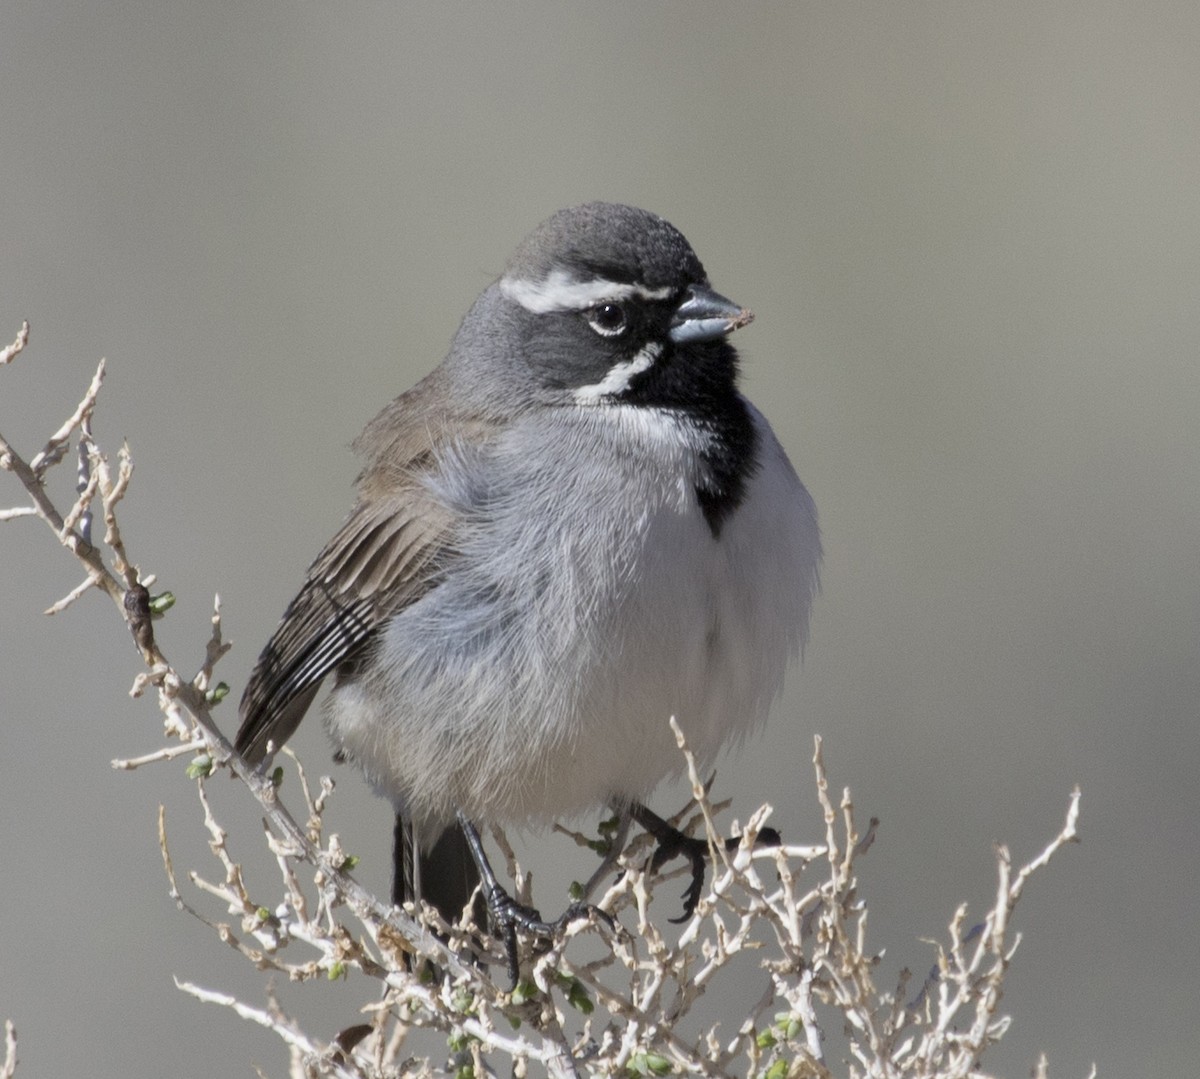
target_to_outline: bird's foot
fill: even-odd
[[[612,916],[590,904],[580,902],[572,904],[561,917],[552,922],[547,922],[537,910],[514,899],[500,884],[488,860],[476,825],[460,810],[457,817],[471,855],[479,871],[482,890],[492,928],[503,944],[511,987],[515,989],[519,979],[519,958],[517,950],[517,930],[529,937],[551,941],[557,938],[573,921],[594,916],[611,930],[617,927]]]
[[[616,923],[612,916],[594,905],[581,902],[574,903],[556,920],[547,922],[535,908],[519,902],[498,885],[486,890],[486,901],[492,928],[504,946],[508,973],[513,989],[519,981],[519,959],[517,949],[517,931],[528,937],[546,941],[554,941],[575,921],[594,917],[615,931]]]
[[[671,859],[678,856],[686,858],[691,865],[691,881],[682,896],[683,912],[680,917],[668,919],[674,924],[681,924],[691,918],[699,902],[704,886],[705,869],[709,859],[709,845],[707,840],[687,835],[640,803],[631,807],[633,818],[656,840],[656,848],[650,864],[651,872],[657,872]],[[772,828],[763,828],[758,835],[754,846],[766,848],[780,846],[782,839],[778,831]],[[723,840],[726,853],[734,853],[741,845],[741,837],[733,837]]]

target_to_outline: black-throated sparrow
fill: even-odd
[[[472,822],[538,822],[605,805],[629,809],[682,764],[667,718],[675,716],[699,758],[709,758],[762,720],[805,636],[821,552],[813,503],[764,418],[737,390],[737,356],[726,336],[752,316],[711,289],[700,261],[677,229],[653,214],[626,206],[594,203],[560,211],[534,230],[466,315],[442,364],[373,419],[354,445],[365,461],[352,514],[316,560],[251,676],[242,701],[238,749],[252,762],[291,736],[328,672],[335,675],[325,717],[332,740],[397,808],[396,902],[420,895],[456,920],[479,878],[468,845],[478,841]]]

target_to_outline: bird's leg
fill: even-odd
[[[684,911],[680,917],[668,919],[676,925],[688,920],[694,912],[703,890],[705,867],[709,854],[708,840],[686,835],[643,804],[634,802],[629,805],[628,814],[656,840],[657,846],[651,862],[651,872],[657,872],[667,861],[678,855],[688,859],[692,872],[691,882],[683,894]],[[781,845],[781,836],[774,828],[764,828],[759,833],[756,846],[771,847]],[[724,840],[725,851],[733,853],[741,844],[740,836]]]
[[[460,809],[457,818],[474,861],[480,873],[482,889],[492,924],[504,945],[508,972],[513,988],[518,984],[519,972],[516,933],[518,929],[529,935],[547,939],[555,938],[572,920],[594,913],[611,927],[615,924],[609,915],[588,904],[581,902],[572,904],[560,918],[553,922],[546,922],[537,910],[518,902],[500,884],[485,853],[477,827]]]

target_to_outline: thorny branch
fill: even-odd
[[[133,697],[155,688],[169,742],[115,767],[132,768],[188,754],[219,878],[186,875],[199,900],[186,900],[177,878],[160,809],[159,841],[171,895],[179,905],[255,966],[293,980],[363,976],[369,1022],[348,1027],[330,1041],[314,1037],[289,1018],[269,990],[267,1007],[254,1007],[227,994],[178,981],[179,988],[273,1031],[288,1049],[292,1076],[385,1077],[408,1071],[478,1079],[507,1070],[523,1077],[533,1061],[552,1076],[751,1075],[764,1079],[831,1076],[836,1063],[851,1077],[982,1077],[979,1058],[1006,1031],[1009,1020],[998,1012],[1006,973],[1019,939],[1009,934],[1010,919],[1030,876],[1076,836],[1079,791],[1072,794],[1064,827],[1040,855],[1014,873],[1007,849],[999,848],[997,898],[979,925],[969,927],[965,907],[956,911],[927,983],[910,999],[908,971],[890,993],[875,986],[877,955],[867,944],[867,908],[858,891],[855,868],[876,837],[876,819],[860,832],[849,790],[834,802],[818,737],[812,764],[825,832],[821,843],[767,847],[755,843],[771,812],[765,805],[747,821],[734,850],[720,836],[715,805],[679,730],[674,728],[692,785],[693,802],[674,818],[683,827],[701,826],[709,843],[712,879],[689,921],[669,935],[651,915],[653,884],[646,836],[635,838],[618,857],[612,832],[576,840],[608,851],[616,871],[596,905],[621,923],[617,934],[598,934],[591,922],[576,922],[549,946],[526,957],[521,984],[510,994],[495,987],[487,963],[496,957],[472,927],[445,925],[434,912],[391,909],[357,885],[337,835],[323,836],[331,782],[312,783],[288,751],[305,805],[302,827],[279,801],[276,782],[247,768],[213,722],[211,709],[224,694],[214,669],[225,653],[218,597],[209,638],[195,676],[182,677],[154,640],[152,620],[161,606],[127,553],[116,514],[132,478],[132,458],[123,445],[113,468],[91,432],[104,370],[102,361],[80,403],[29,461],[0,436],[0,465],[22,483],[30,503],[0,511],[0,522],[39,517],[83,566],[86,578],[46,612],[61,612],[95,587],[109,594],[129,627],[146,668],[134,681]],[[235,774],[263,808],[266,843],[281,877],[274,905],[258,902],[205,793],[208,780],[221,769]],[[749,980],[746,1014],[724,1022],[700,1022],[700,1003],[711,985],[730,976]],[[64,515],[54,504],[43,482],[75,440],[77,450],[76,499]],[[449,1054],[413,1056],[420,1030],[438,1031],[449,1040]],[[29,342],[28,324],[0,354],[0,367],[17,359]],[[3,1079],[16,1069],[16,1034],[8,1024]],[[96,547],[89,532],[97,499],[105,537]],[[829,1061],[830,1038],[845,1029],[842,1061]],[[501,833],[498,838],[518,880],[520,870]],[[204,912],[215,901],[233,923]]]

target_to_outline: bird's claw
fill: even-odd
[[[519,902],[498,886],[487,895],[487,906],[493,929],[504,945],[508,974],[514,989],[519,981],[519,961],[516,936],[518,930],[524,935],[546,941],[553,941],[563,933],[572,922],[593,917],[615,931],[616,923],[613,916],[591,904],[580,902],[573,903],[557,920],[547,922],[535,908]]]
[[[650,864],[651,873],[658,872],[666,862],[677,856],[682,856],[689,861],[691,869],[691,882],[682,894],[683,912],[679,917],[667,919],[673,924],[682,924],[692,917],[698,905],[704,886],[705,870],[709,857],[709,846],[707,840],[687,835],[643,807],[638,807],[642,812],[635,817],[647,829],[656,841],[656,848]],[[764,828],[757,834],[755,847],[778,847],[783,840],[775,828]],[[740,848],[742,837],[732,837],[723,841],[726,853],[732,853]]]
[[[691,869],[691,882],[682,894],[683,912],[680,916],[667,919],[673,924],[681,924],[692,918],[702,893],[708,856],[708,842],[684,834],[676,829],[672,829],[672,834],[664,833],[657,836],[657,844],[650,866],[652,873],[657,873],[665,863],[677,856],[682,856],[689,861]]]

